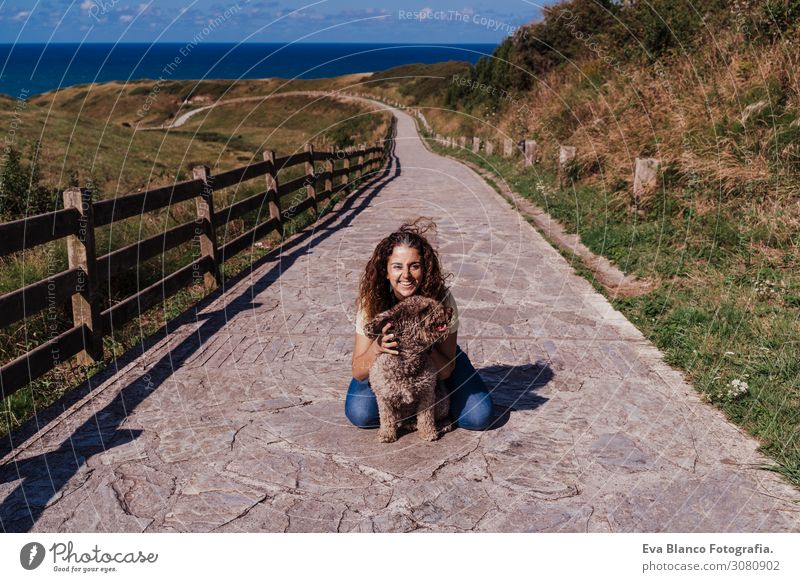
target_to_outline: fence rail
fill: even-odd
[[[48,278],[0,296],[0,328],[12,325],[55,304],[72,303],[73,327],[0,367],[0,396],[6,398],[75,355],[84,364],[103,359],[102,338],[147,310],[203,277],[206,292],[212,290],[219,282],[220,265],[268,234],[276,232],[283,236],[283,225],[301,212],[314,208],[333,195],[359,186],[373,178],[386,162],[395,130],[394,117],[386,139],[369,146],[338,151],[316,151],[307,143],[305,151],[277,158],[272,150],[265,151],[262,161],[213,175],[206,166],[193,168],[193,179],[107,200],[93,201],[89,189],[72,188],[64,191],[64,209],[0,225],[0,257],[62,239],[66,240],[69,268]],[[96,256],[94,240],[95,228],[174,205],[192,199],[196,199],[197,219],[168,229],[163,232],[100,256]],[[98,289],[112,278],[168,251],[199,238],[200,258],[101,311]],[[262,176],[266,177],[266,190],[214,211],[214,192]],[[234,220],[259,210],[256,226],[217,248],[216,231]],[[305,163],[305,174],[284,183],[279,177],[282,171]],[[304,189],[307,197],[283,211],[281,198]],[[313,166],[317,161],[325,164],[323,172]]]

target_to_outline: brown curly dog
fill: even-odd
[[[401,422],[406,421],[416,414],[418,436],[427,441],[435,441],[439,437],[436,421],[447,417],[449,412],[449,399],[443,390],[437,390],[437,372],[428,354],[428,350],[442,337],[447,334],[448,324],[452,315],[452,309],[432,299],[421,296],[410,296],[390,309],[379,314],[365,326],[366,335],[373,338],[379,336],[384,326],[391,321],[393,331],[398,341],[398,354],[379,353],[370,369],[369,380],[377,399],[380,421],[378,436],[379,442],[393,442],[397,440],[397,431]]]

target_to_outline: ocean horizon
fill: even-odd
[[[453,60],[475,63],[482,56],[491,54],[496,44],[461,44],[439,45],[433,44],[361,43],[222,43],[170,42],[166,43],[49,43],[0,44],[0,93],[19,99],[26,99],[33,95],[78,84],[151,79],[177,80],[285,78],[316,79],[355,73],[381,71],[402,65],[417,63],[432,63]]]

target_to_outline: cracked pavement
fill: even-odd
[[[77,532],[95,531],[458,532],[799,531],[800,493],[777,474],[762,468],[771,462],[757,452],[757,444],[696,393],[645,338],[574,270],[516,211],[468,167],[429,152],[419,139],[412,118],[397,110],[398,132],[392,163],[378,179],[308,231],[288,239],[281,250],[259,261],[251,273],[233,280],[149,341],[146,351],[132,354],[42,415],[46,422],[32,431],[31,424],[12,435],[17,448],[6,454],[0,467],[0,524],[4,531]],[[344,399],[349,382],[357,280],[376,243],[408,218],[431,215],[439,225],[438,248],[460,309],[459,343],[493,392],[496,426],[482,433],[457,429],[429,444],[410,432],[391,445],[376,442],[376,431],[354,428],[343,415]]]

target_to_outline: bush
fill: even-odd
[[[0,175],[0,220],[7,221],[16,220],[29,215],[44,213],[54,209],[56,193],[41,185],[37,161],[39,149],[38,144],[32,148],[29,161],[25,164],[19,151],[12,147],[8,148]]]
[[[757,26],[760,32],[765,36],[774,38],[781,36],[797,26],[800,19],[800,0],[767,0],[762,3],[760,14],[758,15]]]

